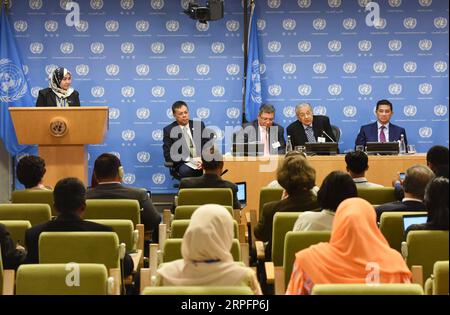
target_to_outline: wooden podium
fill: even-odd
[[[87,155],[86,144],[101,144],[108,128],[108,106],[96,107],[10,107],[9,109],[19,144],[38,144],[38,155],[45,160],[47,170],[44,179],[44,184],[54,187],[58,180],[65,177],[77,177],[88,185],[87,170]]]

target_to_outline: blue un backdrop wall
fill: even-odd
[[[95,157],[104,152],[113,152],[120,157],[125,167],[125,184],[145,187],[156,193],[172,191],[172,180],[163,165],[162,144],[162,128],[173,120],[170,107],[175,100],[182,99],[189,103],[191,116],[224,131],[226,126],[238,126],[241,122],[243,59],[243,29],[242,0],[225,0],[225,18],[206,25],[190,19],[183,12],[189,0],[80,0],[81,22],[76,28],[67,26],[65,20],[68,12],[63,9],[68,1],[32,0],[11,0],[10,14],[34,98],[41,88],[47,87],[47,75],[57,65],[67,66],[73,75],[73,87],[79,91],[82,106],[110,106],[110,127],[104,144],[88,146],[90,175]],[[277,109],[276,120],[285,127],[295,120],[295,105],[301,101],[311,102],[316,114],[326,114],[341,130],[340,151],[351,150],[360,125],[375,121],[374,109],[377,99],[388,98],[394,105],[393,122],[406,128],[409,143],[415,144],[421,153],[434,144],[448,145],[448,0],[390,0],[376,1],[380,9],[380,21],[374,26],[367,26],[365,7],[369,0],[256,0],[257,8],[263,101],[272,103]]]

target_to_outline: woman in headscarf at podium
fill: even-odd
[[[72,76],[68,69],[61,67],[57,67],[52,73],[49,78],[49,87],[44,89],[40,90],[36,103],[36,107],[57,107],[80,106],[79,93],[71,87]]]

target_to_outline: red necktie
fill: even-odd
[[[386,137],[384,131],[385,128],[387,128],[383,125],[379,128],[381,129],[380,132],[379,139],[380,137],[380,142],[384,143],[385,141],[386,143]]]

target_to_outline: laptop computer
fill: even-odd
[[[247,196],[246,182],[238,182],[234,184],[236,184],[238,188],[237,197],[242,208],[243,208],[246,206]]]
[[[427,222],[427,215],[425,214],[417,214],[415,215],[404,215],[403,218],[404,231],[406,231],[409,226],[413,224],[422,224]]]

